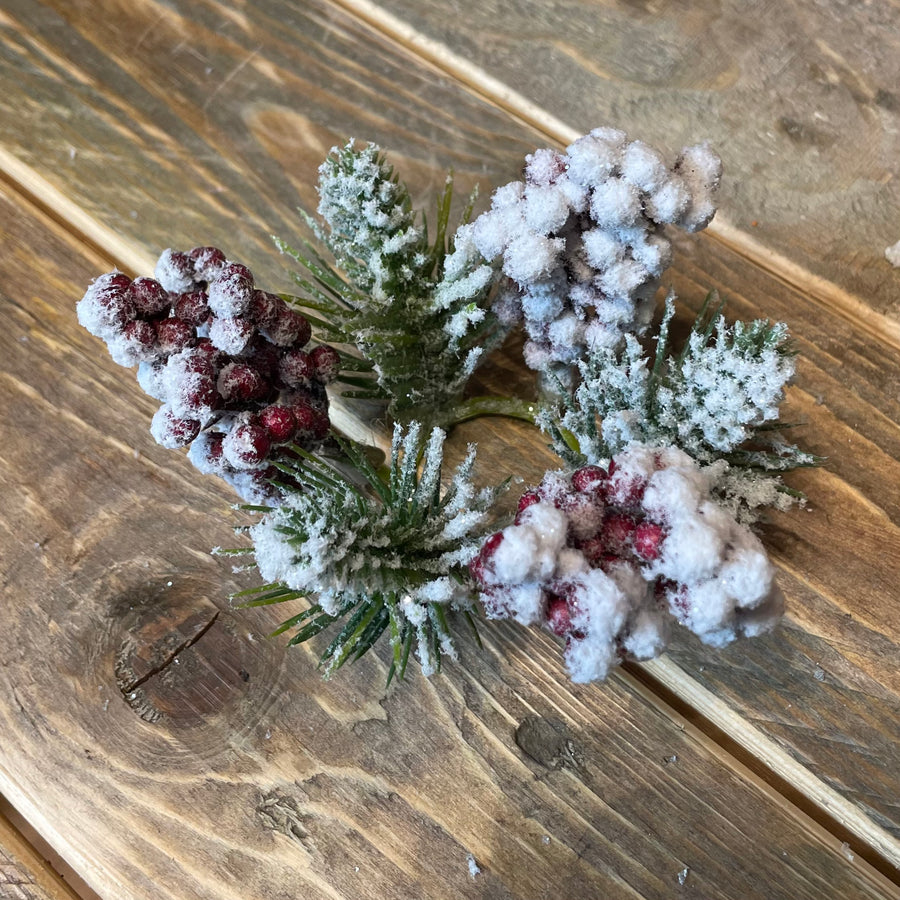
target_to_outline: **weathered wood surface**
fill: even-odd
[[[282,283],[281,262],[267,242],[267,233],[293,234],[297,201],[314,202],[308,186],[322,154],[347,134],[365,135],[401,151],[393,156],[422,197],[436,189],[446,165],[453,164],[465,185],[478,178],[487,186],[514,176],[521,155],[543,139],[328,6],[257,3],[236,13],[218,4],[111,4],[99,22],[92,4],[10,1],[3,10],[1,145],[37,174],[29,190],[46,198],[54,186],[90,217],[76,227],[117,259],[146,257],[168,245],[221,242],[275,285]],[[898,408],[894,351],[823,312],[718,243],[702,240],[681,245],[675,283],[694,302],[712,285],[734,300],[733,314],[785,317],[800,339],[804,360],[792,407],[810,421],[803,440],[834,459],[828,470],[807,476],[815,510],[783,518],[767,540],[783,567],[791,602],[790,626],[771,638],[716,655],[682,642],[672,653],[686,671],[870,818],[889,837],[898,835],[897,633],[891,607],[898,554],[896,496],[883,487],[896,481]],[[186,465],[175,473],[144,431],[154,405],[136,390],[119,399],[121,370],[99,364],[73,404],[48,367],[34,382],[64,414],[60,421],[29,410],[26,423],[41,435],[77,410],[89,423],[78,432],[118,474],[100,493],[69,460],[71,443],[55,450],[53,513],[96,549],[86,562],[70,548],[46,577],[47,590],[62,592],[81,620],[78,640],[60,614],[52,621],[74,667],[81,654],[98,666],[119,662],[120,683],[134,685],[182,646],[190,658],[218,638],[189,676],[148,695],[157,675],[134,688],[133,710],[187,724],[199,742],[183,745],[180,725],[173,758],[223,752],[221,743],[245,740],[254,727],[235,723],[234,681],[276,691],[289,664],[272,646],[216,637],[235,620],[218,611],[230,579],[202,554],[209,545],[227,542],[227,496],[197,481]],[[97,625],[110,596],[134,590],[137,583],[122,550],[142,527],[156,544],[145,560],[174,574],[190,569],[205,601],[174,603],[171,622],[147,620],[142,610],[155,594],[148,588],[125,623]],[[598,718],[611,716],[609,704],[634,704],[634,683],[570,692],[549,639],[534,635],[513,649],[510,630],[498,629],[496,639],[513,659],[493,683],[520,687],[523,664],[540,686],[527,702],[544,693],[565,707],[589,697]],[[81,262],[78,276],[56,270],[53,346],[79,348],[63,372],[102,352],[90,337],[76,334],[66,311],[89,278],[113,264],[67,245]],[[494,424],[466,434],[492,438],[484,447],[485,469],[508,468],[509,445],[539,472],[547,463],[533,435]],[[453,680],[389,697],[393,716],[482,693],[490,678],[479,668],[466,692]],[[313,673],[289,669],[290,684],[326,708],[336,689],[343,698],[335,716],[355,722],[350,695],[370,705],[375,694],[357,674],[345,685],[318,686]],[[139,755],[122,764],[130,775],[113,796],[123,805],[133,790],[148,799],[166,776]],[[103,846],[109,866],[100,877],[140,880],[135,861],[151,842],[149,824],[129,861],[118,833]],[[21,458],[7,483],[33,485],[46,462]],[[173,843],[198,823],[169,829],[180,808],[151,820]],[[80,829],[74,818],[40,823],[62,843]],[[245,798],[254,780],[243,772],[222,776]],[[513,723],[524,712],[494,698],[493,713]],[[136,444],[141,455],[141,481],[120,457]],[[92,646],[92,629],[115,633],[116,648]],[[442,735],[449,766],[460,755],[458,737]],[[128,632],[147,626],[143,649],[124,646]],[[673,886],[664,879],[636,887],[651,897]],[[286,713],[285,731],[309,714],[304,704]],[[424,752],[416,731],[400,744],[412,756]],[[117,740],[135,726],[124,711],[113,732]],[[13,513],[2,524],[12,535],[29,518]],[[728,885],[715,870],[709,890],[727,896]],[[269,659],[258,680],[242,661]],[[634,743],[620,756],[630,767],[643,751]],[[170,734],[150,730],[151,744],[169,746]],[[194,530],[189,544],[172,547],[172,535]],[[595,872],[578,869],[585,884],[602,886]],[[23,555],[16,563],[32,574],[37,559]],[[4,294],[19,298],[26,281],[11,290],[4,274]],[[708,803],[709,779],[692,788]],[[88,405],[85,395],[99,395],[112,406]],[[209,794],[190,780],[185,796]],[[158,681],[171,681],[174,665],[164,665]],[[80,725],[98,740],[100,724]],[[252,701],[281,707],[269,694]],[[115,742],[101,746],[119,762]],[[114,249],[107,244],[112,230],[121,235]],[[28,238],[38,245],[44,222]],[[77,703],[91,695],[78,683]],[[526,890],[529,874],[509,890]],[[107,787],[105,769],[92,784]],[[575,727],[597,728],[593,718]]]
[[[165,11],[124,5],[97,24],[90,4],[58,4],[64,20],[51,5],[20,2],[7,7],[19,17],[19,55],[9,61],[35,105],[26,127],[7,125],[6,145],[106,226],[119,231],[148,255],[161,247],[219,240],[275,284],[283,283],[282,262],[267,243],[268,233],[293,234],[296,202],[315,202],[309,186],[325,149],[362,126],[383,145],[403,147],[396,159],[422,196],[433,192],[444,168],[453,164],[464,186],[482,173],[488,186],[513,176],[525,151],[541,139],[491,106],[461,92],[332,8],[311,6],[299,11],[278,3],[256,4],[235,20],[212,4]],[[792,541],[804,578],[830,564],[835,581],[817,579],[815,589],[800,588],[790,616],[801,625],[795,637],[749,687],[741,669],[711,661],[702,681],[858,806],[880,827],[899,837],[897,736],[900,731],[893,655],[898,652],[890,591],[871,600],[870,573],[889,583],[896,568],[896,511],[880,485],[892,477],[897,442],[894,350],[844,325],[715,241],[681,240],[674,283],[687,300],[695,302],[713,285],[733,300],[734,315],[785,317],[818,364],[819,375],[802,363],[798,415],[811,419],[803,439],[835,461],[810,486],[818,512],[789,516],[784,528],[820,527],[819,537]],[[869,531],[884,518],[884,554],[873,541],[860,542],[861,564],[854,575],[843,550],[820,554],[822,530],[832,513],[827,491]],[[540,437],[516,436],[517,451],[530,459],[535,475],[551,462]],[[866,722],[874,702],[877,727],[861,729],[858,744],[847,740],[845,722],[858,714]],[[820,709],[816,728],[795,724],[796,708]],[[78,98],[78,116],[53,114],[73,95]],[[845,614],[866,611],[847,642]],[[63,58],[70,56],[67,70],[37,65],[34,60]],[[846,428],[864,438],[849,460]],[[359,47],[375,75],[360,81]],[[826,663],[833,681],[820,683],[813,677]],[[803,700],[786,699],[783,677]],[[832,377],[836,359],[848,373],[842,380]],[[697,651],[695,674],[710,654]],[[820,380],[811,395],[805,372]],[[724,658],[744,660],[740,646]],[[769,654],[768,643],[749,651]],[[821,409],[808,400],[822,395]]]
[[[703,138],[712,141],[723,158],[728,177],[722,188],[722,212],[713,229],[761,264],[809,288],[813,275],[836,285],[816,284],[823,298],[851,314],[857,302],[889,317],[895,334],[900,333],[900,274],[885,260],[884,249],[900,240],[900,9],[895,2],[755,2],[658,3],[587,0],[448,3],[443,0],[337,0],[449,70],[563,141],[560,124],[580,133],[596,124],[613,124],[648,142],[674,150]],[[485,84],[484,72],[496,83]]]
[[[211,479],[198,478],[185,460],[154,446],[144,428],[150,405],[126,372],[109,362],[71,319],[71,294],[101,261],[7,192],[0,203],[9,231],[2,272],[4,421],[17,423],[5,433],[0,471],[5,547],[2,574],[6,650],[0,672],[0,787],[101,896],[112,898],[248,898],[670,897],[683,886],[701,896],[815,898],[832,889],[854,897],[889,897],[891,886],[830,835],[627,678],[617,677],[603,689],[573,689],[555,674],[556,644],[538,635],[524,643],[512,627],[493,630],[485,655],[463,640],[464,661],[433,682],[415,677],[385,695],[386,660],[373,655],[330,683],[322,683],[307,651],[288,653],[280,642],[262,639],[277,621],[278,611],[234,612],[222,600],[239,582],[206,552],[210,545],[232,542],[229,494]],[[469,854],[481,871],[470,875]]]

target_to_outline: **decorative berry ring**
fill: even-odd
[[[251,271],[212,246],[162,253],[153,278],[100,275],[77,306],[79,322],[106,342],[116,363],[137,367],[142,389],[161,402],[150,431],[165,448],[185,448],[196,469],[226,479],[260,518],[248,531],[253,546],[223,553],[250,554],[265,583],[238,596],[248,607],[310,597],[316,601],[280,626],[295,645],[331,628],[335,633],[321,655],[327,674],[364,653],[386,632],[393,654],[390,676],[403,676],[413,652],[427,675],[456,654],[452,629],[460,619],[475,629],[479,614],[545,628],[565,640],[565,661],[573,681],[602,680],[621,659],[649,660],[665,650],[673,626],[685,627],[714,648],[771,629],[785,605],[763,545],[752,530],[766,508],[784,509],[804,498],[781,481],[784,472],[819,461],[783,439],[778,409],[795,368],[785,325],[763,321],[727,324],[716,295],[709,296],[682,347],[669,346],[675,303],[671,293],[654,328],[656,297],[673,252],[665,228],[702,229],[712,220],[722,164],[707,144],[686,148],[669,167],[659,152],[612,129],[600,127],[565,150],[538,150],[526,158],[524,180],[497,189],[488,210],[472,221],[473,196],[451,235],[451,178],[439,201],[434,241],[383,154],[374,145],[336,147],[319,170],[320,218],[304,217],[315,238],[298,251],[278,243],[298,264],[295,295],[258,290]],[[473,480],[475,447],[447,481],[441,475],[446,432],[465,419],[498,413],[525,419],[544,431],[562,464],[521,495],[513,522],[502,522],[497,501],[505,486],[477,486]],[[540,399],[465,396],[470,375],[518,324],[525,329],[524,362],[537,372]],[[375,469],[365,449],[337,433],[329,421],[327,384],[346,399],[380,400],[396,422],[388,464]]]

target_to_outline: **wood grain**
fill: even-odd
[[[0,263],[4,424],[0,480],[5,546],[12,549],[0,563],[6,647],[0,674],[0,786],[100,896],[114,898],[422,898],[669,897],[682,889],[717,897],[812,898],[834,889],[849,897],[891,897],[891,884],[629,679],[616,678],[604,689],[576,688],[546,674],[558,652],[554,641],[503,627],[492,630],[487,654],[463,641],[464,662],[432,682],[417,676],[385,694],[386,659],[372,655],[332,682],[321,682],[306,648],[295,653],[265,638],[279,611],[235,611],[222,601],[224,592],[241,584],[206,548],[230,541],[230,496],[214,479],[198,478],[184,458],[155,447],[145,429],[150,402],[74,323],[70,298],[100,260],[7,191],[0,206],[9,227],[7,251]],[[470,875],[470,854],[481,871]]]
[[[887,316],[895,329],[900,322],[900,275],[884,258],[884,249],[900,240],[900,64],[897,3],[796,2],[636,3],[619,0],[571,0],[550,4],[532,0],[472,4],[411,0],[339,0],[340,5],[360,15],[538,127],[564,142],[598,124],[611,124],[673,152],[700,139],[711,140],[725,161],[720,234],[764,267],[788,268],[804,290],[814,288],[853,314],[866,307]]]
[[[93,4],[11,1],[3,9],[0,138],[5,147],[75,205],[105,230],[98,244],[113,230],[138,254],[150,255],[168,244],[221,243],[277,287],[282,264],[266,240],[269,230],[291,236],[296,202],[313,203],[308,187],[323,151],[349,133],[364,134],[401,151],[393,156],[420,196],[433,192],[451,163],[463,183],[495,184],[514,176],[523,153],[544,139],[328,5],[257,2],[235,12],[222,4],[110,4],[98,22]],[[835,461],[806,483],[816,509],[781,520],[768,540],[789,578],[792,626],[764,641],[736,648],[722,659],[685,643],[674,650],[686,670],[891,834],[897,835],[897,750],[896,637],[889,593],[897,564],[896,496],[882,488],[895,476],[897,440],[896,371],[891,352],[858,330],[824,316],[821,309],[720,244],[702,240],[680,244],[676,286],[694,304],[711,285],[734,298],[733,314],[786,317],[809,357],[792,397],[793,408],[810,420],[804,437]],[[85,615],[82,641],[69,648],[70,668],[84,659],[119,661],[124,684],[136,658],[167,664],[141,686],[130,710],[173,717],[203,743],[229,740],[232,694],[260,681],[248,665],[262,653],[251,640],[234,641],[232,620],[216,614],[229,580],[202,555],[207,546],[228,541],[208,523],[217,512],[226,517],[227,496],[197,487],[188,468],[176,471],[146,436],[140,444],[142,482],[124,470],[94,496],[90,478],[70,497],[69,447],[54,447],[48,458],[50,511],[26,505],[46,527],[71,528],[76,544],[50,574],[48,584],[68,584],[67,602]],[[153,408],[135,389],[123,399],[118,373],[101,365],[75,399],[58,385],[48,360],[31,395],[17,396],[28,427],[48,433],[38,396],[43,389],[73,433],[102,447],[99,462],[82,462],[96,477],[133,446]],[[484,472],[508,471],[510,453],[522,459],[521,474],[534,479],[548,462],[539,439],[509,425],[482,424],[459,435],[483,439]],[[147,611],[168,590],[167,578],[143,587],[123,560],[123,550],[141,530],[158,543],[153,568],[180,574],[168,633]],[[557,653],[547,638],[533,636],[519,649],[544,665],[541,690],[566,693]],[[72,298],[111,261],[79,252],[79,274],[55,272],[59,292]],[[123,597],[115,639],[99,650],[90,640],[99,625],[94,602]],[[202,638],[186,650],[192,673],[169,683],[179,671],[161,635],[180,634],[176,648],[202,631]],[[295,838],[305,827],[296,803],[261,803]],[[74,346],[88,361],[98,355],[94,341],[63,328],[52,347]],[[23,450],[15,469],[30,497],[37,465]],[[171,536],[195,529],[209,540],[173,549]],[[25,555],[13,563],[24,586],[38,559]],[[503,378],[524,376],[511,356],[498,365]],[[13,511],[2,525],[13,535],[25,520]],[[143,657],[125,642],[133,632],[143,635]],[[168,493],[162,505],[144,508],[161,484]],[[197,649],[216,639],[219,653],[200,659]],[[606,687],[579,694],[602,704]],[[59,322],[64,304],[54,312],[37,302],[34,307]],[[28,270],[27,240],[14,258]],[[849,532],[856,561],[839,546]],[[269,661],[260,678],[279,684]],[[72,374],[82,363],[78,355],[62,368]],[[838,508],[854,529],[834,524]],[[303,688],[319,696],[312,678]]]

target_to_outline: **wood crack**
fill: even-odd
[[[161,673],[171,665],[181,653],[198,642],[212,627],[219,617],[219,611],[216,611],[208,623],[195,634],[185,640],[168,653],[164,659],[152,667],[139,678],[129,682],[119,684],[120,691],[126,696],[141,687],[152,678]]]

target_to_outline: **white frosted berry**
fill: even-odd
[[[169,405],[163,405],[157,411],[152,418],[150,431],[157,443],[169,449],[176,449],[184,447],[191,443],[199,433],[201,425],[198,421],[177,416]]]
[[[242,316],[249,311],[254,289],[252,275],[246,267],[236,263],[228,263],[218,271],[214,280],[209,284],[207,292],[210,310],[218,317],[224,319],[234,319]]]
[[[591,198],[591,217],[601,228],[614,229],[632,226],[641,214],[642,208],[641,196],[638,189],[623,178],[610,178],[594,187]]]
[[[525,190],[524,199],[525,222],[529,228],[540,234],[547,235],[560,230],[566,223],[570,214],[570,209],[568,199],[562,189],[554,185],[528,185]]]
[[[215,317],[209,328],[209,339],[218,350],[231,355],[237,355],[243,352],[254,335],[256,330],[253,324],[249,319],[241,318],[225,318]]]
[[[564,241],[560,238],[549,238],[537,233],[527,232],[518,236],[506,247],[503,257],[503,272],[521,285],[547,276],[553,270],[559,255],[564,248]]]
[[[170,249],[166,249],[158,259],[154,272],[154,277],[166,291],[176,294],[187,292],[194,288],[194,262],[188,254]]]
[[[678,222],[687,210],[691,200],[688,188],[680,177],[673,175],[668,179],[644,201],[647,216],[653,221],[660,224],[670,224]]]
[[[588,135],[578,139],[567,148],[568,166],[568,177],[577,184],[588,187],[601,183],[614,174],[620,162],[622,147],[620,143],[608,140],[592,135]]]

